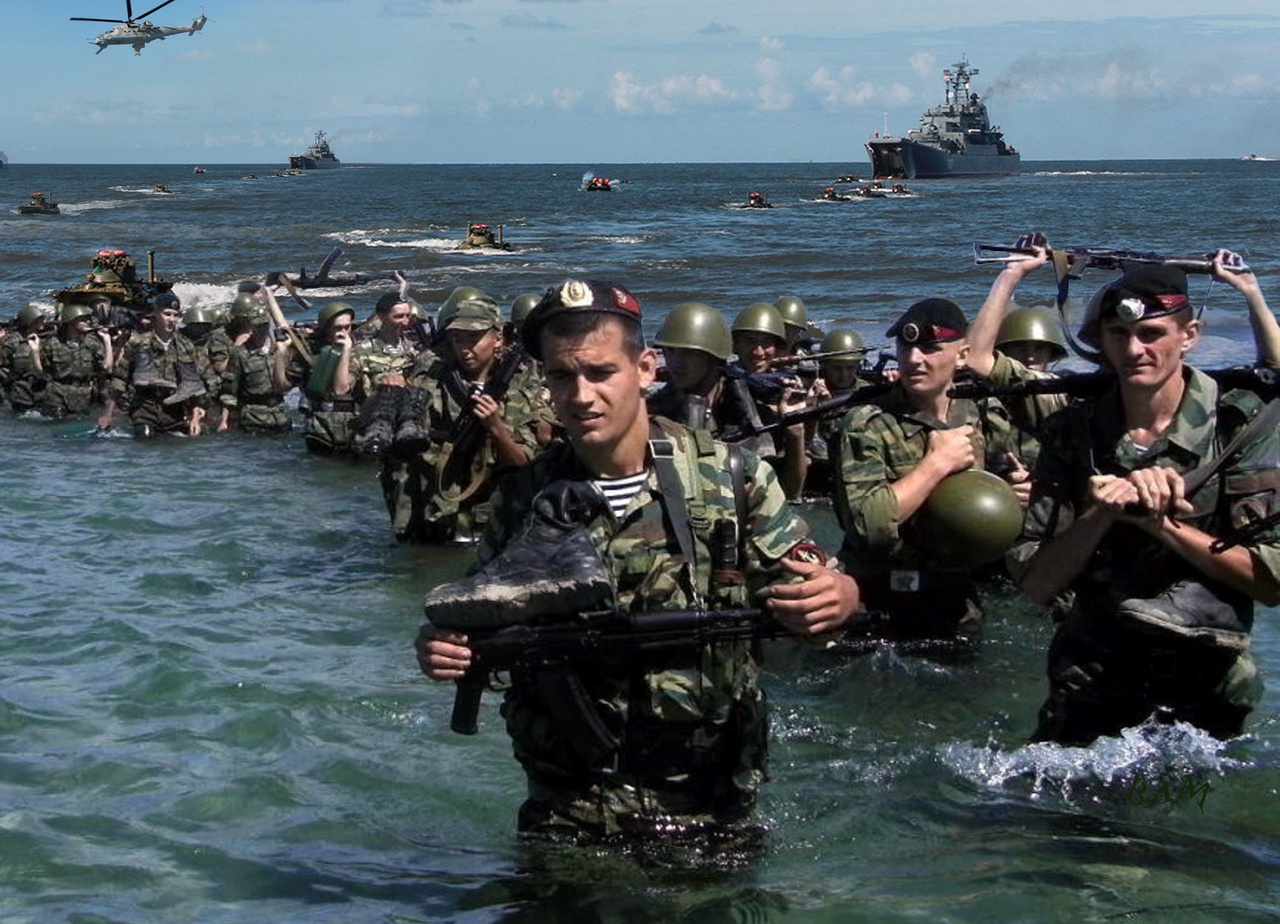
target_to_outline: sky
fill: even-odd
[[[69,16],[124,17],[125,0],[0,0],[5,86],[0,98],[0,150],[23,163],[198,163],[281,164],[322,129],[346,163],[866,162],[862,143],[877,130],[904,133],[943,95],[942,70],[965,57],[979,72],[972,85],[1024,160],[1066,160],[1280,156],[1280,7],[1272,0],[1138,0],[1035,4],[997,0],[975,5],[906,0],[884,3],[777,0],[205,0],[205,30],[148,44],[139,57],[127,45],[96,52],[89,40],[110,25],[69,21]],[[149,17],[154,24],[188,26],[201,13],[201,0],[176,0]]]

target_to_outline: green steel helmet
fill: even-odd
[[[673,307],[664,320],[653,343],[657,346],[701,350],[720,360],[727,360],[733,352],[731,332],[727,321],[719,311],[709,305],[698,302],[684,302]]]
[[[1036,306],[1030,307],[1016,307],[1006,315],[999,329],[996,343],[997,347],[1019,342],[1035,342],[1053,347],[1055,361],[1062,359],[1068,354],[1057,315],[1047,308]]]
[[[355,310],[350,304],[340,301],[327,304],[318,311],[317,318],[317,329],[325,329],[334,319],[343,314],[350,314],[354,322]]]
[[[782,296],[775,301],[774,306],[782,317],[787,326],[804,329],[808,323],[807,310],[802,300],[794,296]]]
[[[783,341],[787,341],[787,333],[784,320],[775,306],[767,303],[753,303],[738,313],[731,328],[734,333],[745,332],[758,332],[772,335]]]
[[[88,305],[77,302],[65,303],[59,302],[56,307],[55,316],[60,324],[70,324],[82,319],[91,318],[93,314],[92,310]]]
[[[482,290],[472,287],[462,286],[454,289],[440,308],[436,323],[437,330],[443,332],[451,326],[466,330],[477,330],[500,329],[503,323],[500,309],[496,301]]]
[[[819,352],[824,354],[833,353],[846,353],[851,355],[823,358],[823,362],[858,362],[867,351],[861,338],[855,331],[847,329],[833,329],[825,335],[821,343]]]
[[[231,318],[247,318],[253,315],[257,309],[265,308],[265,298],[257,292],[239,292],[232,303],[229,314]]]
[[[918,515],[920,546],[933,559],[946,568],[971,569],[998,559],[1014,544],[1022,529],[1023,511],[1011,485],[991,472],[968,470],[945,477],[927,498]]]
[[[33,328],[44,321],[44,315],[40,308],[34,305],[28,305],[19,311],[16,317],[17,323],[20,329],[25,330]]]
[[[185,327],[197,324],[207,324],[212,325],[217,323],[217,315],[212,309],[197,305],[186,309],[181,319],[182,326]]]
[[[541,294],[535,293],[524,293],[516,297],[511,306],[510,311],[511,323],[517,327],[521,326],[528,315],[542,298]]]

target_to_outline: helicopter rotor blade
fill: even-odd
[[[131,23],[134,18],[132,13],[131,4],[131,0],[126,0],[127,14],[127,21]]]
[[[89,21],[126,24],[128,22],[124,20],[77,17],[71,17],[70,21]]]
[[[157,6],[146,12],[141,14],[137,18],[144,19],[153,13],[175,1],[173,0],[165,0]],[[129,3],[129,0],[125,1]]]

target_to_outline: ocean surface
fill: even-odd
[[[1185,727],[1146,726],[1082,750],[1026,745],[1044,689],[1048,619],[1007,590],[991,590],[987,634],[971,657],[932,660],[881,650],[856,658],[775,644],[764,681],[773,702],[772,775],[759,804],[765,839],[754,854],[537,849],[513,834],[523,784],[490,695],[474,739],[447,730],[453,689],[420,676],[411,649],[426,589],[466,568],[470,549],[396,546],[370,466],[308,457],[299,438],[87,439],[79,427],[1,416],[0,431],[0,920],[7,922],[414,922],[1273,921],[1280,915],[1280,612],[1259,611],[1254,653],[1272,685],[1243,737],[1224,743]],[[890,320],[918,298],[945,294],[975,312],[996,270],[973,264],[972,242],[1011,244],[1021,232],[1042,229],[1056,245],[1112,246],[1188,255],[1226,246],[1246,254],[1274,303],[1280,302],[1280,164],[1223,161],[1029,162],[1015,179],[911,182],[914,198],[818,203],[822,188],[862,164],[351,166],[294,177],[269,177],[274,165],[86,166],[12,164],[0,170],[0,319],[81,280],[98,248],[122,248],[172,281],[186,305],[228,303],[238,281],[318,265],[337,246],[336,272],[405,271],[417,298],[431,308],[457,284],[479,285],[503,301],[579,274],[623,282],[641,299],[651,332],[672,304],[698,298],[732,315],[751,302],[798,294],[821,325],[850,325],[877,347]],[[1228,365],[1253,358],[1242,298],[1221,286],[1207,297],[1201,365]],[[457,250],[470,221],[502,224],[511,252]],[[306,293],[319,304],[341,297],[365,312],[388,286]],[[35,189],[54,194],[62,216],[28,219],[15,211]],[[839,538],[829,508],[804,507],[829,547]],[[606,195],[578,190],[586,170],[625,181]],[[1026,282],[1020,301],[1053,294],[1048,270]],[[737,209],[752,190],[769,196],[773,210]],[[1106,275],[1077,284],[1086,296]]]

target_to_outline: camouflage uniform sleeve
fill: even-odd
[[[845,544],[854,548],[875,549],[882,553],[894,551],[900,544],[898,503],[891,486],[893,480],[886,456],[887,441],[896,437],[890,426],[891,417],[876,407],[855,408],[842,420],[835,446],[836,458],[834,467],[839,474],[840,481],[835,487],[834,498],[837,517],[845,533]]]
[[[1067,395],[1051,395],[1029,395],[1017,398],[1007,397],[999,399],[1014,425],[1031,435],[1039,437],[1045,421],[1051,416],[1068,406]],[[991,386],[998,389],[1015,387],[1030,381],[1057,377],[1049,373],[1037,372],[997,351],[994,365],[987,379]]]
[[[222,377],[219,399],[222,406],[229,408],[237,407],[243,376],[244,351],[240,348],[233,348],[230,353],[227,365]]]
[[[130,376],[133,354],[136,348],[136,338],[130,338],[120,349],[113,368],[110,373],[109,387],[112,394],[118,401],[127,399],[130,389]]]
[[[792,581],[796,578],[778,564],[796,545],[810,541],[810,530],[807,522],[797,515],[789,503],[772,467],[752,452],[743,451],[747,514],[744,570],[747,576],[747,589],[751,599],[755,599],[764,588],[780,581]]]
[[[1237,529],[1280,513],[1280,433],[1273,429],[1258,433],[1247,439],[1236,459],[1225,468],[1223,489],[1231,526]],[[1246,546],[1263,566],[1274,582],[1280,584],[1280,524],[1274,524]],[[1231,391],[1220,402],[1220,414],[1227,408],[1239,408],[1242,412],[1240,426],[1264,409],[1262,402],[1251,392]],[[1235,432],[1224,435],[1224,440],[1233,436]]]

